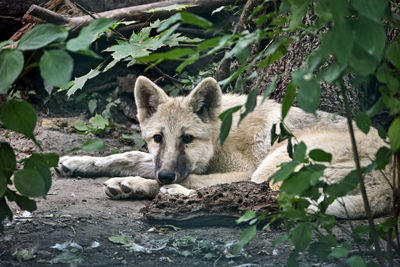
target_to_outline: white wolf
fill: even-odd
[[[164,91],[146,77],[137,77],[135,88],[135,99],[143,137],[147,143],[149,153],[135,151],[104,157],[74,156],[61,158],[58,170],[61,176],[79,176],[83,177],[100,176],[115,177],[105,182],[105,192],[111,199],[130,198],[153,198],[159,191],[172,194],[178,193],[189,194],[195,189],[212,185],[240,181],[264,182],[277,171],[281,163],[290,161],[284,141],[271,146],[271,126],[281,121],[281,105],[271,100],[267,100],[262,103],[260,98],[256,108],[237,127],[238,115],[234,115],[231,131],[223,146],[219,146],[220,121],[218,116],[223,110],[246,103],[246,95],[222,94],[221,90],[214,78],[206,78],[185,97],[168,97]],[[309,150],[321,147],[332,155],[331,166],[325,170],[324,175],[328,182],[338,182],[354,167],[352,149],[345,119],[325,112],[317,112],[316,116],[305,112],[293,106],[285,119],[285,123],[298,139],[306,143]],[[374,216],[389,213],[391,205],[391,187],[382,174],[377,171],[365,174],[365,184]],[[328,208],[327,213],[342,218],[357,218],[366,217],[360,191],[357,189],[338,201],[333,202]],[[355,133],[362,165],[369,164],[377,149],[385,143],[379,138],[376,129],[371,129],[367,136],[357,129]],[[390,176],[389,170],[385,171]]]

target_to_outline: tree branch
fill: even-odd
[[[353,126],[351,113],[349,103],[346,92],[344,84],[342,82],[341,87],[341,92],[344,102],[346,116],[349,130],[352,147],[356,169],[358,177],[360,189],[367,218],[369,225],[371,235],[373,242],[375,246],[375,253],[379,262],[380,266],[385,266],[385,263],[381,253],[381,249],[378,237],[375,226],[373,217],[367,195],[363,176],[360,163],[360,160],[357,148]]]
[[[130,20],[145,21],[149,19],[165,18],[177,12],[177,10],[153,12],[149,12],[147,10],[165,7],[178,4],[185,5],[191,6],[184,10],[190,12],[199,13],[210,10],[223,5],[233,4],[231,0],[169,0],[171,1],[166,1],[147,4],[111,10],[99,13],[98,13],[96,17],[108,18],[115,20],[123,20],[121,19]],[[93,19],[93,17],[89,15],[71,18],[63,16],[49,10],[40,7],[33,4],[29,10],[29,14],[57,25],[68,26],[76,26],[81,27],[90,23]],[[239,5],[244,2],[244,0],[238,0]]]

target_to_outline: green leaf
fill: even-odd
[[[349,258],[346,262],[350,267],[365,267],[366,265],[364,260],[359,256],[353,256]]]
[[[400,43],[398,42],[394,42],[390,44],[386,51],[386,58],[398,69],[396,70],[400,70]]]
[[[23,195],[29,197],[36,197],[45,196],[47,192],[46,188],[46,184],[41,174],[37,170],[33,169],[23,169],[15,172],[14,177],[14,184],[16,189]]]
[[[280,190],[281,192],[285,192],[289,194],[295,195],[299,195],[309,188],[310,186],[314,186],[318,181],[321,176],[323,175],[324,171],[324,169],[316,170],[313,169],[307,166],[308,167],[303,167],[300,171],[293,173],[282,183]]]
[[[132,135],[128,135],[122,134],[122,138],[125,140],[133,140],[135,145],[136,146],[140,148],[146,145],[146,143],[142,136],[139,133],[133,132]]]
[[[106,149],[105,148],[103,141],[99,139],[90,139],[83,144],[82,149],[84,151],[89,152],[94,151]]]
[[[263,95],[262,102],[263,103],[270,95],[273,91],[275,87],[278,76],[275,76],[272,80],[270,84],[268,86]]]
[[[245,111],[242,113],[240,115],[239,123],[250,113],[253,111],[257,104],[258,89],[256,87],[255,89],[251,91],[247,97],[247,99],[245,105]]]
[[[309,152],[309,157],[315,161],[324,162],[331,162],[332,158],[332,156],[331,154],[324,151],[320,149],[314,149]]]
[[[352,68],[361,75],[366,76],[370,74],[374,73],[375,70],[379,63],[378,59],[367,52],[357,44],[355,44],[353,48],[353,50],[349,57],[349,63]]]
[[[108,240],[113,243],[124,245],[128,245],[129,244],[133,241],[131,237],[122,235],[115,235],[108,237]]]
[[[22,52],[18,50],[14,49],[7,49],[0,51],[0,95],[7,94],[8,90],[20,74],[23,68],[24,62],[24,57]]]
[[[370,118],[367,114],[366,112],[360,112],[355,115],[354,119],[356,123],[358,128],[363,132],[366,134],[369,132],[370,128],[372,123]]]
[[[101,130],[105,130],[106,127],[109,126],[109,122],[107,118],[105,118],[98,114],[97,114],[91,119],[91,123],[93,127],[93,128]]]
[[[49,168],[48,159],[39,154],[35,153],[34,153],[25,161],[24,165],[24,169],[35,170],[41,175],[41,178],[45,186],[44,189],[45,189],[45,193],[43,195],[47,194],[51,186],[51,181],[52,183],[51,177],[51,173]]]
[[[337,247],[333,249],[333,250],[328,256],[336,258],[346,258],[348,255],[348,249],[347,249],[343,247]]]
[[[203,28],[209,28],[213,26],[213,24],[209,21],[199,16],[186,12],[180,12],[181,18],[183,22],[193,25]]]
[[[281,117],[282,115],[282,121],[283,121],[288,113],[290,108],[292,105],[295,95],[295,87],[292,82],[288,84],[287,90],[284,98],[282,102],[282,112]]]
[[[68,35],[67,31],[52,24],[41,24],[22,36],[18,43],[18,49],[23,50],[36,50],[40,48],[44,47],[51,43],[55,41],[64,41]]]
[[[90,72],[85,75],[75,78],[70,85],[71,85],[68,90],[67,92],[67,96],[68,98],[76,92],[77,90],[82,89],[85,84],[88,80],[93,78],[99,75],[101,72],[97,66],[95,69],[90,70]]]
[[[9,144],[4,142],[0,142],[0,170],[5,170],[12,173],[15,170],[16,166],[16,159],[14,151],[10,146]]]
[[[44,153],[42,154],[38,154],[47,165],[49,168],[52,167],[57,167],[58,165],[59,159],[59,155],[56,153]],[[35,152],[34,154],[36,154]]]
[[[7,190],[7,186],[9,182],[9,175],[7,175],[5,171],[1,170],[0,171],[0,197],[4,197],[3,196]]]
[[[383,54],[386,41],[386,35],[383,24],[378,21],[376,22],[364,16],[359,16],[353,23],[353,33],[355,37],[355,41],[365,52],[374,57],[379,61],[381,60]]]
[[[325,189],[325,193],[331,196],[336,197],[342,197],[346,195],[349,192],[353,190],[357,187],[358,183],[358,178],[357,171],[353,170],[342,180],[340,182],[328,185]]]
[[[218,116],[220,120],[223,120],[225,118],[226,114],[230,112],[230,110],[233,114],[234,113],[238,111],[242,108],[242,105],[239,105],[228,109],[223,112]]]
[[[311,241],[312,237],[312,228],[310,224],[308,223],[299,223],[292,232],[290,238],[292,241],[295,247],[296,251],[301,251],[305,250]]]
[[[394,77],[393,74],[393,69],[389,68],[388,65],[384,64],[385,65],[380,66],[377,71],[376,76],[379,82],[384,83],[386,84],[390,94],[393,95],[397,94],[397,93],[399,86],[399,80]],[[382,104],[381,98],[374,106],[378,104]],[[397,57],[399,55],[393,55],[393,58],[390,59],[392,59]],[[400,53],[400,48],[398,52]]]
[[[293,83],[298,87],[297,99],[299,107],[305,111],[311,113],[315,113],[320,101],[321,91],[319,83],[316,79],[314,75],[308,70],[304,69],[300,69],[292,74]]]
[[[247,227],[241,234],[239,242],[235,244],[233,250],[234,254],[239,254],[240,250],[244,247],[243,246],[255,238],[256,234],[256,225],[252,225],[252,226]]]
[[[322,0],[315,2],[315,5],[314,10],[316,15],[323,20],[327,22],[331,20],[332,18],[332,14],[329,7],[329,0]]]
[[[98,18],[90,23],[89,25],[83,28],[82,29],[79,34],[78,37],[70,39],[67,43],[66,48],[70,51],[74,52],[82,50],[88,50],[92,42],[94,42],[98,37],[101,34],[109,28],[114,22],[108,19],[104,18]]]
[[[368,17],[368,18],[373,20],[379,22],[382,17],[384,13],[384,11],[387,6],[388,1],[386,0],[375,1],[373,0],[352,0],[350,3],[359,14]]]
[[[258,32],[254,32],[254,33],[244,35],[239,38],[234,46],[229,52],[225,54],[225,58],[230,58],[234,56],[238,59],[239,63],[242,64],[246,61],[248,57],[250,52],[249,50],[249,46],[256,41],[260,37]]]
[[[97,105],[97,99],[90,99],[88,102],[88,108],[91,114],[93,114],[96,109]]]
[[[352,26],[348,21],[343,19],[344,20],[339,20],[335,22],[333,29],[326,34],[322,42],[321,47],[325,49],[331,53],[333,53],[341,65],[345,65],[352,62],[349,60],[353,47],[354,39],[352,31]],[[332,2],[338,2],[336,1],[329,1]]]
[[[326,259],[329,254],[331,251],[330,247],[326,244],[323,242],[318,241],[316,242],[312,242],[309,247],[308,251],[310,254],[315,256],[319,258],[320,259]]]
[[[378,127],[378,134],[381,139],[386,139],[387,135],[386,130],[382,127],[384,126],[380,125]]]
[[[376,163],[378,167],[378,169],[383,169],[387,166],[386,165],[390,163],[392,159],[392,151],[387,147],[380,147],[376,154]]]
[[[283,46],[282,42],[278,42],[279,45],[276,46],[275,47],[273,43],[265,52],[265,57],[261,62],[256,65],[258,69],[259,68],[265,68],[281,58],[288,52],[285,45],[287,45],[286,42]]]
[[[220,139],[220,145],[222,146],[229,134],[231,128],[232,122],[232,109],[229,109],[224,115],[224,117],[221,124],[221,128],[219,137]]]
[[[222,38],[223,37],[216,37],[208,39],[207,39],[202,42],[197,46],[197,50],[199,51],[203,51],[208,49],[216,47],[220,42]]]
[[[36,123],[37,119],[36,114],[34,108],[30,104],[25,101],[17,100],[13,99],[8,101],[1,106],[0,111],[0,119],[4,125],[7,129],[19,132],[30,138],[33,138],[33,133]]]
[[[29,197],[22,196],[18,194],[14,193],[14,197],[15,201],[20,208],[20,209],[25,210],[32,212],[37,209],[37,206],[35,201],[28,198]]]
[[[7,203],[4,197],[1,197],[0,200],[0,223],[8,217],[11,222],[13,218],[13,216],[12,212],[7,204]],[[0,231],[2,228],[2,222],[0,225]]]
[[[335,80],[339,78],[341,73],[345,70],[347,66],[346,65],[342,65],[336,62],[332,64],[328,67],[328,68],[320,72],[318,76],[319,79],[327,82],[330,83],[334,82]]]
[[[70,81],[73,69],[73,60],[71,56],[64,50],[60,49],[55,49],[53,50],[45,51],[40,60],[40,71],[41,75],[45,81],[49,84],[54,86],[61,87],[67,86],[69,81]]]
[[[277,238],[272,242],[271,246],[274,247],[279,244],[288,240],[289,240],[289,235],[285,234],[283,235],[282,235]]]
[[[304,142],[300,142],[294,146],[294,150],[293,159],[299,162],[304,162],[307,148]]]
[[[194,54],[195,52],[193,49],[189,48],[177,48],[167,52],[161,53],[153,53],[150,55],[143,57],[137,58],[137,61],[143,63],[152,62],[158,60],[179,60],[184,57],[187,56]]]
[[[256,213],[252,210],[247,210],[244,215],[240,217],[240,218],[236,220],[236,223],[239,224],[245,222],[246,222],[255,218],[256,217]]]
[[[290,267],[297,267],[300,265],[297,263],[297,259],[298,255],[297,251],[295,251],[290,253],[287,261],[287,266]]]
[[[309,3],[310,5],[311,0],[289,0],[289,1],[291,5],[291,13],[289,29],[292,30],[296,28],[299,24],[301,24],[304,17],[308,9]]]
[[[199,53],[195,53],[189,57],[179,65],[176,69],[177,72],[180,73],[181,73],[184,68],[189,65],[195,62],[199,59]]]
[[[85,132],[89,130],[89,129],[86,124],[82,121],[78,121],[74,122],[74,128],[79,131],[81,132]]]
[[[271,176],[271,180],[272,178],[274,182],[283,181],[289,177],[294,171],[296,167],[299,163],[296,161],[290,161],[292,162],[284,163],[283,162],[283,166],[276,172]]]
[[[399,150],[400,148],[400,117],[397,117],[392,123],[388,131],[388,135],[390,142],[391,147],[393,152],[395,152]]]

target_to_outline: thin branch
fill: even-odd
[[[366,214],[370,229],[371,236],[375,247],[375,253],[379,263],[381,266],[385,266],[385,262],[381,253],[381,249],[373,218],[366,190],[363,176],[360,163],[360,160],[357,148],[353,126],[351,113],[349,103],[346,92],[345,87],[342,81],[341,88],[341,92],[344,102],[345,109],[346,115],[350,136],[354,158],[354,160],[356,167],[359,183],[361,193]]]
[[[96,18],[95,13],[91,12],[83,7],[83,6],[76,2],[74,2],[72,3],[82,11],[88,15],[93,19],[99,18],[99,16],[97,16]],[[126,37],[116,30],[112,28],[109,29],[114,33],[114,34],[118,36],[124,40],[129,40]]]

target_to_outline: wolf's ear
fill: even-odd
[[[222,94],[221,90],[215,79],[209,77],[201,81],[192,91],[185,99],[187,105],[191,106],[194,113],[198,115],[201,120],[205,122],[212,120],[216,120],[218,115],[218,110],[221,104],[221,100]]]
[[[136,81],[135,88],[134,92],[136,105],[138,110],[138,116],[139,122],[142,122],[151,117],[151,116],[157,109],[158,105],[162,104],[168,100],[168,96],[163,90],[150,80],[143,76],[139,76]]]

